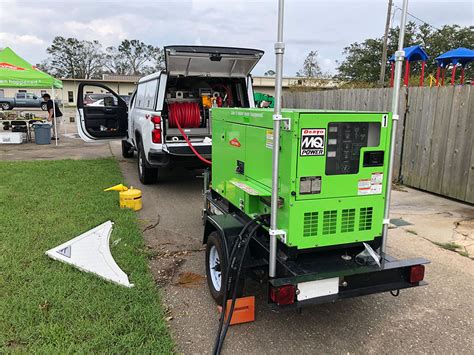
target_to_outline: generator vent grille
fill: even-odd
[[[324,211],[323,216],[323,233],[324,235],[329,234],[335,234],[336,232],[337,218],[337,211],[335,210],[331,210],[329,211]]]
[[[304,223],[303,236],[306,237],[317,236],[318,224],[318,212],[308,212],[304,213]]]
[[[366,230],[370,230],[372,226],[373,210],[373,208],[371,207],[360,208],[360,213],[359,230],[362,231]]]
[[[354,232],[355,224],[355,209],[344,209],[342,210],[341,231],[342,233],[353,232]]]

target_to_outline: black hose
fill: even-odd
[[[231,252],[228,259],[228,267],[224,271],[221,284],[223,288],[223,297],[221,313],[219,322],[219,326],[216,339],[213,350],[213,354],[220,354],[220,349],[218,353],[218,349],[222,347],[218,345],[221,343],[221,335],[224,322],[227,305],[227,296],[228,290],[232,288],[232,283],[234,284],[234,288],[237,289],[238,282],[232,281],[236,278],[231,277],[229,283],[229,277],[232,270],[231,266],[235,257],[235,254],[239,248],[238,247],[243,240],[244,235],[247,230],[252,224],[257,222],[263,218],[262,216],[258,216],[250,221],[243,227],[238,236],[235,240],[233,244]],[[232,314],[229,314],[229,319],[231,318]]]
[[[220,337],[219,344],[217,350],[217,354],[220,354],[222,349],[227,332],[230,325],[231,320],[235,306],[237,293],[238,284],[243,263],[245,256],[247,250],[254,233],[260,228],[260,225],[256,225],[250,232],[245,242],[240,259],[240,260],[235,278],[233,290],[232,294],[232,298],[231,307],[224,327],[222,333]]]

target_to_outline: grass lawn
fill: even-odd
[[[0,353],[11,352],[56,353],[72,352],[91,353],[173,353],[173,344],[167,328],[157,291],[147,265],[147,259],[142,237],[134,211],[119,209],[117,192],[101,192],[105,188],[123,182],[117,162],[112,159],[73,161],[0,162]],[[130,282],[136,285],[130,289],[107,282],[93,275],[81,272],[70,266],[48,258],[44,252],[110,219],[115,223],[111,238],[111,251],[118,264],[129,276]],[[113,241],[119,241],[115,246]]]

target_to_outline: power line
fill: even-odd
[[[440,29],[416,16],[411,13],[407,11],[407,14],[413,18],[428,25],[429,26],[439,31],[440,31]],[[393,5],[396,9],[401,10],[402,10],[401,8],[396,5]]]

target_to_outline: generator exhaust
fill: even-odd
[[[271,203],[271,207],[270,228],[269,232],[270,236],[269,263],[269,277],[272,278],[276,276],[277,238],[282,235],[284,231],[279,230],[277,224],[279,190],[279,169],[280,127],[282,119],[281,112],[282,79],[283,71],[283,58],[285,45],[283,39],[284,0],[279,0],[278,7],[278,20],[277,41],[274,46],[276,59],[275,82],[275,100],[273,120],[273,141],[272,164],[272,180]]]

